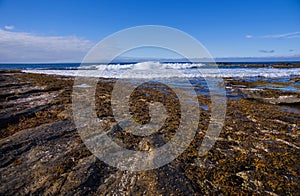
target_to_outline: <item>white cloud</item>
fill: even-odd
[[[277,34],[273,34],[258,36],[247,35],[244,37],[249,39],[252,38],[271,38],[276,39],[291,38],[300,38],[300,32],[289,32],[291,33]]]
[[[3,27],[5,28],[3,29],[8,30],[13,30],[15,27],[12,25],[7,25]]]
[[[277,34],[269,35],[261,36],[261,38],[300,38],[300,32],[293,32],[289,33],[281,34]]]
[[[14,32],[2,30],[0,28],[0,62],[80,62],[85,55],[94,44],[92,41],[85,39],[79,38],[75,36],[42,36],[29,33],[21,32]]]

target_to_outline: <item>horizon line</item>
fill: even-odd
[[[298,56],[280,56],[274,57],[276,56],[254,57],[220,57],[212,58],[213,61],[207,58],[192,58],[190,59],[197,62],[194,63],[205,63],[209,62],[222,63],[252,63],[275,62],[273,63],[280,62],[300,62],[300,55]],[[189,59],[183,58],[165,58],[145,57],[125,57],[118,59],[118,58],[110,62],[110,63],[114,64],[121,63],[135,63],[151,61],[166,63],[170,62],[175,63],[190,63]],[[0,62],[0,64],[68,64],[80,64],[83,62],[79,61],[67,61],[61,60],[63,61],[44,61],[46,62],[40,61],[29,61],[19,62],[21,61],[13,62]],[[101,63],[106,64],[108,63],[104,61],[102,61],[97,62],[86,62],[86,64],[97,63]]]

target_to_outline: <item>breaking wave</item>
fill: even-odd
[[[51,74],[69,76],[86,76],[93,77],[116,78],[171,78],[175,77],[182,78],[211,77],[225,77],[236,77],[240,78],[249,77],[259,77],[274,78],[283,77],[300,76],[300,68],[256,68],[232,67],[228,66],[217,69],[216,67],[209,67],[204,64],[200,63],[171,63],[149,62],[143,62],[141,63],[119,64],[103,64],[84,66],[79,67],[78,70],[23,70],[23,72],[32,73]]]
[[[138,70],[157,69],[180,69],[178,70],[185,69],[190,69],[199,68],[205,66],[205,64],[199,63],[166,63],[154,62],[151,61],[147,62],[134,63],[126,64],[102,64],[94,65],[80,66],[79,69],[82,70],[120,70],[133,69]]]

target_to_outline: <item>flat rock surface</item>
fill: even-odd
[[[209,97],[198,95],[198,102],[209,107],[204,110],[199,107],[201,118],[195,138],[184,152],[172,162],[157,169],[138,172],[122,171],[105,163],[93,155],[82,141],[72,117],[71,95],[73,82],[73,78],[3,71],[0,74],[0,95],[1,103],[0,110],[1,130],[0,149],[0,195],[20,195],[29,194],[38,195],[43,194],[52,195],[57,194],[70,195],[184,195],[223,194],[261,194],[266,195],[283,194],[292,194],[297,195],[300,191],[299,185],[300,179],[300,142],[299,138],[300,130],[300,111],[297,105],[284,106],[268,104],[241,98],[228,100],[227,115],[223,129],[214,147],[204,157],[199,157],[198,152],[209,122],[210,104]],[[154,98],[163,102],[167,109],[169,117],[164,127],[156,134],[143,138],[134,136],[120,130],[113,118],[109,103],[113,82],[109,80],[104,80],[99,82],[97,98],[97,114],[103,126],[107,128],[109,136],[129,149],[148,151],[168,141],[173,135],[178,125],[178,109],[175,103],[166,101],[164,96],[157,92],[153,93]],[[148,88],[137,92],[133,96],[132,110],[137,121],[145,122],[149,119],[147,105],[147,98],[144,93]],[[172,95],[168,94],[169,99]]]
[[[263,102],[273,104],[296,104],[300,103],[300,96],[294,93],[290,93],[290,94],[286,92],[285,95],[280,95],[280,92],[276,91],[278,92],[275,91],[274,95],[266,95],[266,92],[264,92],[269,90],[258,89],[252,88],[241,88],[240,91],[244,94],[246,98],[250,99],[254,99]]]

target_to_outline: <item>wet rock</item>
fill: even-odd
[[[0,109],[0,116],[9,115],[10,122],[0,128],[1,134],[10,131],[9,134],[1,135],[0,146],[0,195],[39,195],[43,194],[51,195],[185,195],[214,194],[218,195],[237,194],[260,194],[297,195],[299,191],[299,138],[299,113],[282,110],[281,106],[267,104],[261,99],[285,96],[294,95],[278,92],[260,90],[248,95],[255,98],[227,100],[227,114],[223,129],[215,144],[208,153],[200,157],[199,150],[209,123],[210,115],[209,110],[202,110],[198,126],[197,134],[187,149],[169,164],[153,170],[137,172],[122,171],[110,166],[94,156],[85,145],[81,139],[72,120],[71,96],[72,79],[52,76],[14,73],[0,73],[0,88],[2,93]],[[168,113],[167,119],[162,128],[155,133],[145,137],[139,137],[131,134],[119,127],[113,116],[110,106],[110,94],[114,83],[100,80],[98,85],[101,92],[95,96],[99,103],[95,103],[100,123],[107,133],[118,145],[131,150],[140,150],[154,154],[156,148],[166,144],[175,134],[180,121],[180,110],[171,94],[166,97],[157,91],[150,96],[145,96],[150,88],[135,92],[132,97],[132,113],[142,122],[147,121],[149,111],[142,106],[148,102],[154,101],[163,102]],[[209,105],[209,97],[198,97],[201,105]],[[49,90],[26,93],[32,88]],[[247,81],[237,88],[248,89]],[[44,107],[40,110],[31,112],[26,109]],[[10,114],[24,112],[17,117]],[[255,99],[262,101],[256,102],[249,99]],[[288,105],[295,109],[296,105]]]
[[[287,95],[277,95],[280,94],[280,93],[276,91],[273,92],[274,96],[270,95],[271,94],[265,91],[269,91],[271,90],[267,90],[252,88],[243,88],[239,90],[244,94],[244,96],[248,99],[254,99],[265,103],[276,104],[295,104],[300,103],[300,99],[299,95],[295,94],[290,94],[284,93]]]
[[[66,109],[64,110],[58,114],[57,113],[57,117],[61,119],[65,119],[72,118],[72,114],[73,116],[72,112],[73,112],[71,108],[72,106],[70,105],[66,105],[64,108]]]
[[[286,95],[284,96],[280,96],[276,98],[275,97],[271,98],[264,98],[263,100],[268,103],[275,104],[291,104],[300,103],[300,98],[296,95]]]
[[[258,191],[262,189],[263,187],[263,186],[262,182],[258,181],[259,180],[253,179],[251,177],[251,173],[253,173],[253,171],[243,171],[238,173],[235,175],[242,179],[241,184],[244,188],[252,191]]]

